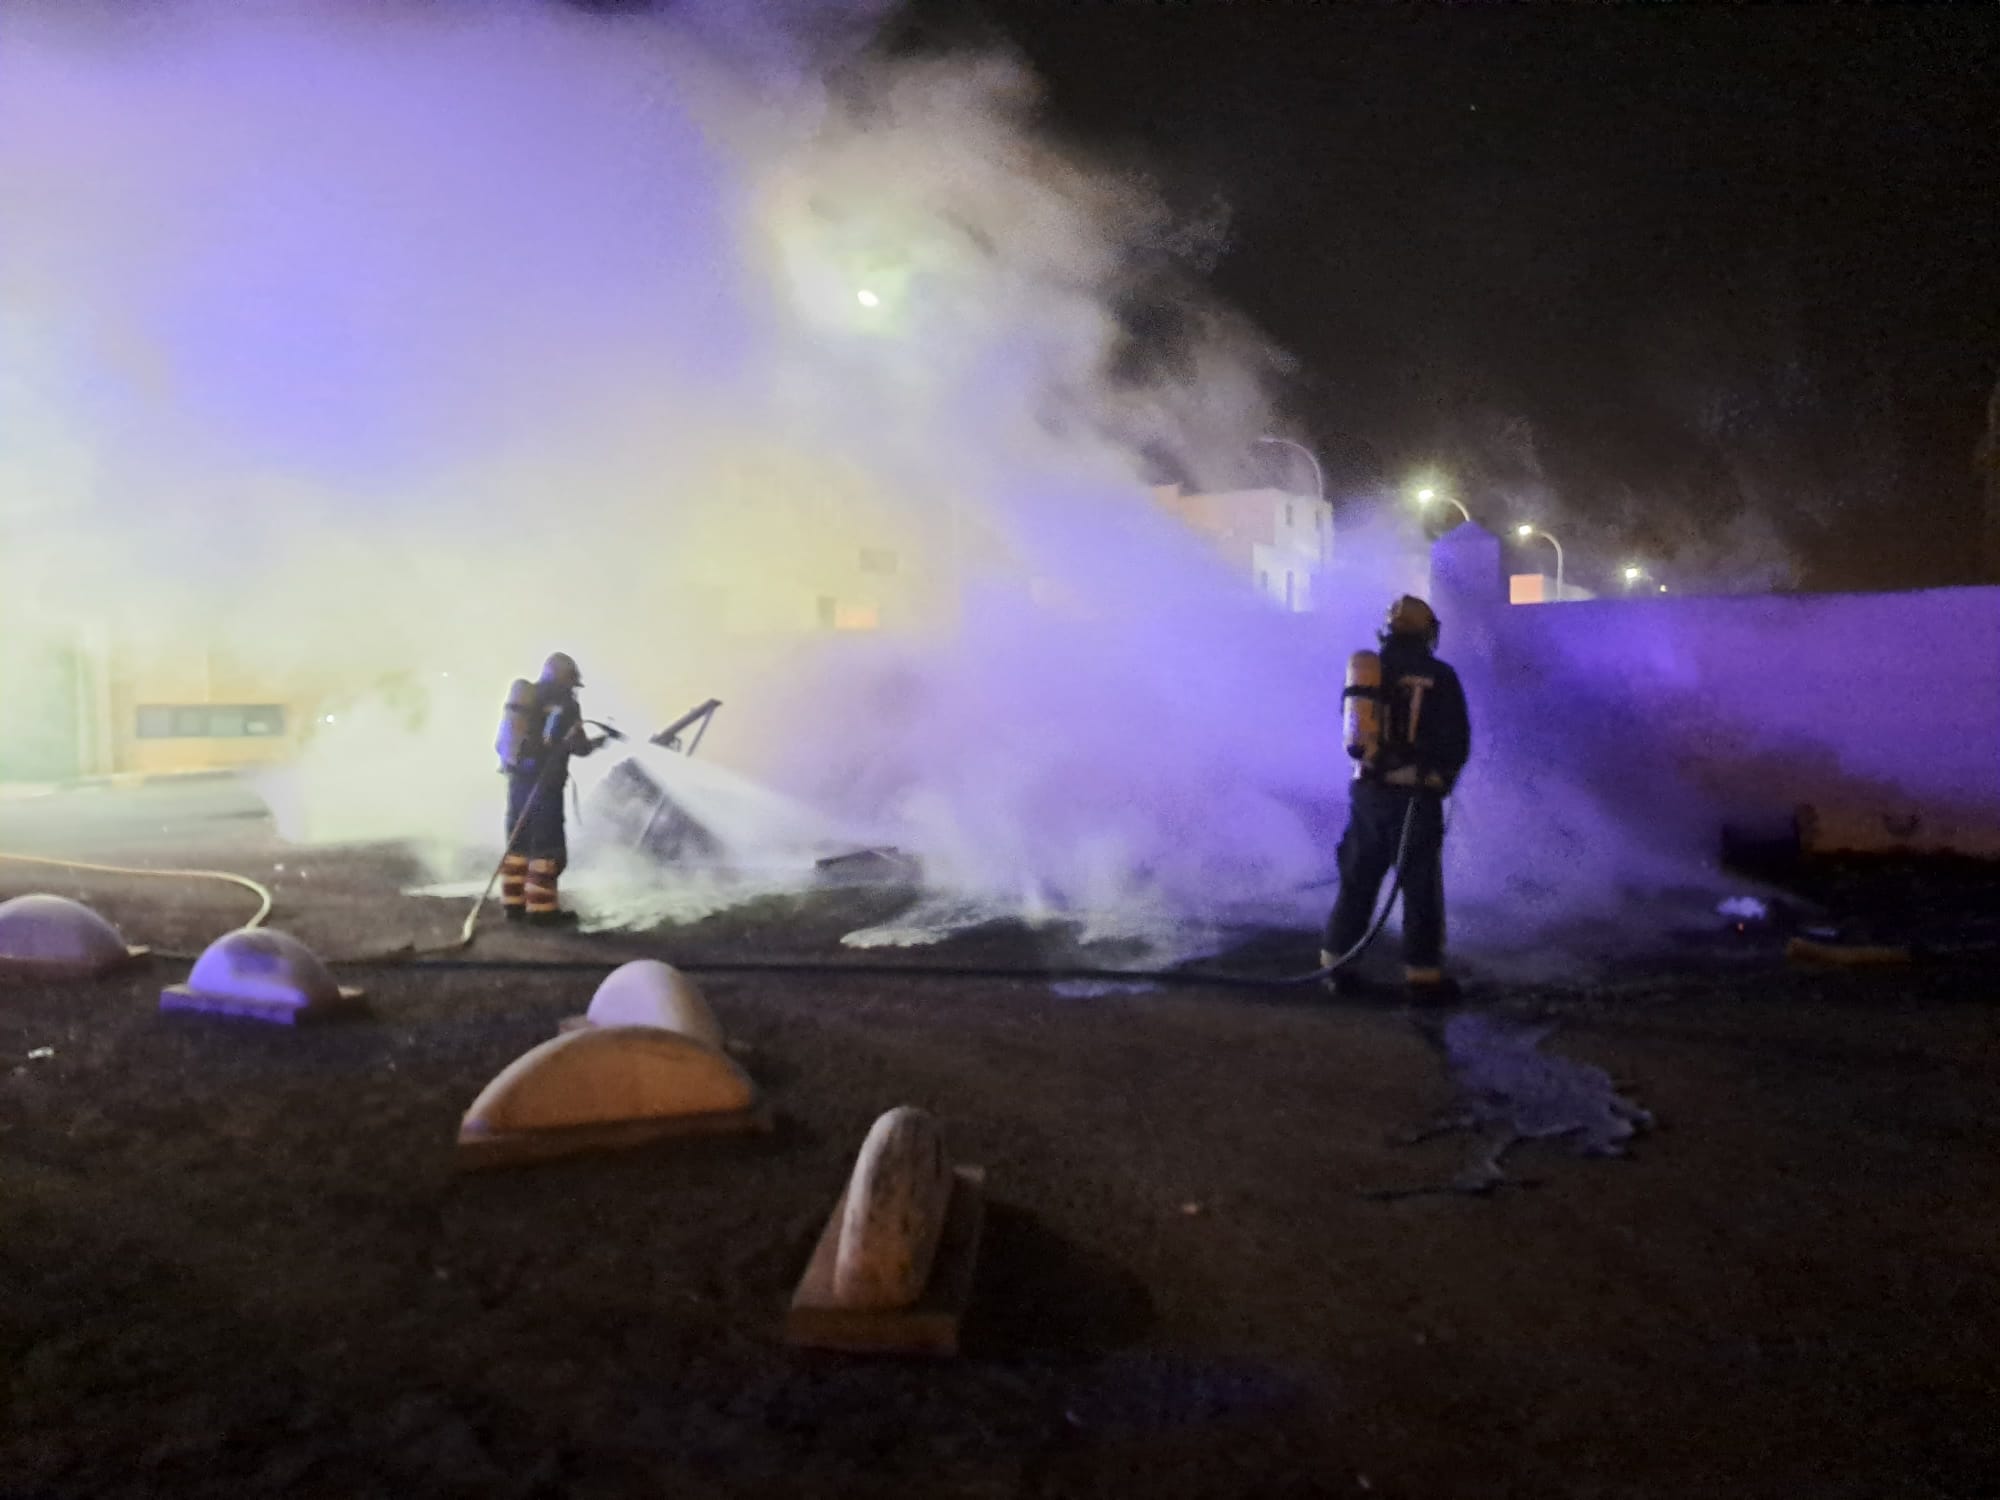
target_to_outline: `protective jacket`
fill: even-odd
[[[1380,656],[1382,721],[1379,752],[1357,766],[1358,777],[1391,786],[1420,787],[1449,794],[1468,760],[1471,747],[1471,729],[1465,692],[1453,668],[1435,656],[1421,637],[1395,633],[1382,642]]]

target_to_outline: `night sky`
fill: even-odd
[[[1440,464],[1483,520],[1537,517],[1573,530],[1572,569],[1697,548],[1746,508],[1770,519],[1807,588],[1902,587],[1978,581],[1982,483],[1974,461],[2000,362],[2000,7],[1438,7],[917,0],[891,44],[903,48],[1002,39],[1045,79],[1054,127],[1114,169],[1147,174],[1190,219],[1226,200],[1229,230],[1220,256],[1187,268],[1296,359],[1283,396],[1294,427],[1326,456],[1330,486],[1350,494],[1401,482],[1420,464]]]

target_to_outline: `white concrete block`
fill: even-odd
[[[163,990],[162,1009],[210,1012],[292,1024],[354,1012],[361,998],[361,991],[341,988],[323,962],[305,944],[282,932],[266,928],[244,928],[227,934],[210,944],[198,959],[186,983]]]
[[[586,1150],[638,1145],[667,1135],[767,1128],[769,1122],[754,1084],[738,1065],[718,1049],[673,1030],[655,1026],[588,1026],[564,1033],[515,1059],[485,1087],[463,1117],[458,1140],[463,1165],[499,1165]]]
[[[723,1032],[699,987],[689,977],[659,960],[643,959],[625,963],[605,978],[595,992],[585,1019],[595,1027],[655,1027],[679,1033],[720,1052],[724,1046]]]
[[[41,893],[18,896],[0,904],[0,971],[32,977],[90,977],[114,970],[145,956],[145,950],[129,947],[115,928],[91,908],[64,897]]]
[[[952,1173],[939,1125],[933,1116],[919,1109],[904,1106],[878,1117],[860,1151],[848,1190],[834,1263],[833,1290],[839,1304],[853,1309],[882,1310],[911,1306],[926,1287],[952,1192]]]

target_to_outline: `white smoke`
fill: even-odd
[[[445,850],[498,833],[490,742],[504,686],[559,646],[584,662],[588,711],[642,733],[712,693],[726,704],[703,751],[834,823],[910,846],[943,884],[1041,910],[1146,905],[1186,919],[1326,873],[1329,840],[1311,808],[1339,797],[1338,670],[1393,581],[1347,546],[1348,595],[1318,619],[1276,611],[1147,497],[1135,449],[1154,443],[1225,471],[1268,429],[1264,358],[1224,315],[1191,306],[1179,380],[1143,390],[1109,381],[1138,247],[1174,241],[1164,209],[1139,186],[1057,152],[1037,131],[1034,79],[1005,56],[889,61],[860,50],[881,6],[674,6],[657,15],[591,14],[548,4],[171,0],[143,7],[0,1],[0,517],[33,530],[0,564],[7,589],[53,614],[115,620],[163,645],[215,638],[228,659],[334,705],[273,802],[300,837],[400,837]],[[878,553],[879,635],[813,637],[866,548]]]

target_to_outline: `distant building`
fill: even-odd
[[[1556,602],[1558,598],[1556,580],[1551,576],[1537,572],[1511,575],[1508,580],[1509,590],[1509,602],[1513,604],[1534,604]],[[1575,602],[1597,598],[1596,592],[1581,587],[1565,579],[1562,584],[1559,598],[1563,602]]]
[[[1252,586],[1282,608],[1301,613],[1314,608],[1314,581],[1323,575],[1333,551],[1332,508],[1313,497],[1267,488],[1210,493],[1189,493],[1178,484],[1156,487],[1153,492],[1159,503],[1209,540]]]
[[[282,760],[297,750],[318,716],[323,694],[296,678],[282,684],[243,670],[208,648],[166,650],[137,631],[124,635],[102,622],[81,626],[68,622],[0,614],[0,688],[8,702],[0,720],[0,781],[58,782],[118,772],[149,774],[226,768]]]
[[[111,774],[171,774],[269,764],[292,759],[318,731],[362,701],[414,719],[421,715],[431,685],[410,671],[386,664],[380,672],[338,674],[299,662],[281,671],[237,661],[223,641],[139,617],[119,619],[79,613],[59,617],[0,596],[0,783],[56,783]],[[847,539],[776,570],[740,569],[722,584],[698,587],[700,612],[726,638],[783,643],[805,634],[914,630],[944,585],[919,552]]]

